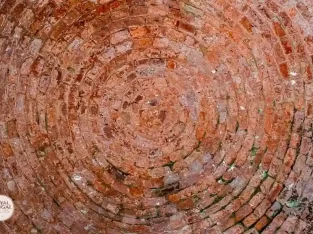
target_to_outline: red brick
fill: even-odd
[[[250,215],[243,220],[243,224],[248,227],[250,227],[257,222],[259,218],[253,213],[250,214]]]
[[[243,219],[253,211],[252,207],[249,205],[245,205],[241,207],[235,214],[235,218],[237,222],[241,221]]]
[[[245,17],[242,18],[240,22],[245,29],[249,32],[252,32],[253,25],[251,23],[249,19],[245,16]]]
[[[283,63],[279,65],[280,71],[282,75],[284,78],[288,78],[289,74],[288,67],[287,63]]]
[[[179,209],[185,210],[192,209],[194,207],[194,203],[192,199],[191,198],[187,198],[187,199],[182,201],[179,203],[178,204]]]
[[[287,40],[289,39],[285,37],[281,39],[281,42],[283,47],[286,54],[289,54],[293,52],[293,49],[291,44],[289,40]]]
[[[16,120],[9,120],[7,123],[7,133],[9,138],[11,138],[18,137],[18,133],[16,124]]]
[[[274,30],[277,36],[282,37],[286,35],[286,34],[280,23],[276,22],[273,22],[273,24]]]
[[[142,39],[138,39],[134,40],[134,48],[149,48],[153,43],[153,39],[151,38],[140,38]]]
[[[264,216],[255,224],[255,228],[259,231],[260,231],[271,221],[265,216]]]
[[[2,152],[2,154],[6,157],[10,157],[14,156],[13,150],[12,149],[10,145],[10,144],[4,142],[1,144],[0,145]]]
[[[178,21],[176,25],[177,25],[178,28],[182,30],[190,33],[195,34],[195,28],[194,26],[187,23],[186,23],[179,21]]]
[[[65,23],[61,21],[62,22],[60,22],[56,25],[54,26],[51,34],[51,38],[57,40],[55,39],[59,39],[59,38],[62,34],[63,33],[66,31],[67,27]]]

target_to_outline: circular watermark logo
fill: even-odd
[[[7,220],[12,217],[12,216],[14,212],[14,205],[12,199],[4,195],[0,195],[0,221],[4,221]]]

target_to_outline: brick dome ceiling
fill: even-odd
[[[0,223],[0,234],[103,234],[136,233],[166,234],[313,233],[313,135],[313,88],[312,77],[313,45],[313,0],[83,0],[0,0],[0,194],[11,197],[16,208],[11,219]]]

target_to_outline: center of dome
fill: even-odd
[[[179,94],[175,88],[171,83],[171,78],[149,78],[147,79],[142,79],[134,80],[129,86],[126,92],[122,98],[122,107],[117,111],[125,117],[121,119],[120,124],[125,125],[134,132],[136,132],[137,136],[145,139],[149,141],[158,142],[157,144],[164,144],[169,140],[166,133],[171,128],[180,121],[180,114],[182,111],[182,107],[179,102]]]

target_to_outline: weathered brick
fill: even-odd
[[[130,36],[129,32],[127,31],[129,30],[122,30],[120,31],[119,31],[115,33],[111,36],[111,40],[110,40],[113,45],[121,42],[129,38]]]

